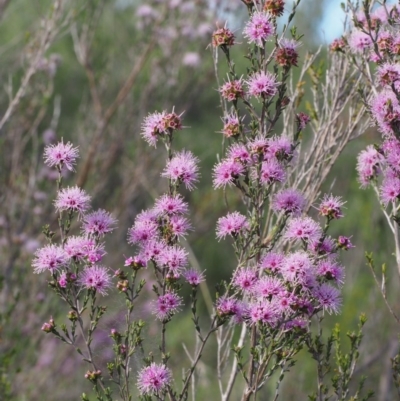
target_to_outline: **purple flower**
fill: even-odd
[[[382,143],[382,149],[384,150],[386,158],[386,161],[389,167],[398,173],[400,173],[400,141],[395,138],[391,138],[386,140]]]
[[[160,321],[165,321],[169,320],[172,316],[178,312],[182,303],[182,299],[174,292],[167,292],[163,295],[159,296],[156,302],[153,307],[153,312]]]
[[[336,250],[336,245],[332,238],[330,237],[325,237],[322,241],[319,239],[311,240],[309,243],[308,250],[314,254],[317,255],[329,255],[335,252]]]
[[[64,249],[69,258],[73,259],[76,262],[82,262],[86,257],[90,263],[95,263],[101,260],[106,253],[103,244],[98,244],[92,239],[86,237],[78,236],[70,236],[65,244]]]
[[[150,366],[143,368],[138,374],[137,386],[139,390],[142,395],[160,394],[166,390],[172,380],[172,372],[163,364],[157,364],[153,362]]]
[[[169,224],[170,229],[173,235],[177,237],[184,237],[187,233],[187,231],[192,229],[191,225],[187,219],[181,216],[177,215],[174,215],[170,217]]]
[[[149,114],[144,120],[142,126],[142,130],[141,134],[143,137],[150,145],[155,147],[157,142],[158,136],[164,134],[164,129],[163,120],[165,116],[165,112],[160,113],[156,112],[152,114]]]
[[[140,255],[137,255],[141,258],[147,261],[151,260],[156,260],[158,257],[163,251],[167,245],[166,245],[164,241],[161,241],[157,239],[151,239],[143,244]]]
[[[227,185],[232,185],[234,180],[238,178],[245,171],[244,167],[241,163],[234,160],[228,160],[224,160],[219,163],[214,167],[213,178],[213,184],[214,188],[224,187]]]
[[[250,304],[248,308],[248,319],[250,324],[254,324],[261,323],[274,327],[277,322],[279,317],[279,313],[277,312],[275,304],[263,300],[262,302],[258,302]]]
[[[334,280],[338,285],[344,283],[344,268],[335,261],[330,259],[326,259],[319,262],[317,266],[317,274],[323,277],[327,280]]]
[[[64,165],[69,171],[74,171],[74,166],[79,153],[78,148],[74,147],[69,141],[66,145],[62,141],[54,145],[50,145],[45,147],[44,154],[45,164],[50,167],[55,166],[59,167],[61,169]]]
[[[272,209],[276,212],[284,212],[290,214],[290,213],[294,216],[299,216],[302,212],[306,204],[306,200],[301,192],[291,188],[282,190],[275,195],[272,200]]]
[[[240,307],[240,305],[239,301],[232,297],[229,297],[223,296],[219,298],[218,299],[216,303],[216,312],[218,316],[222,318],[235,315]]]
[[[108,269],[102,266],[94,265],[85,268],[80,274],[78,278],[78,283],[87,289],[92,289],[98,292],[102,295],[106,295],[108,289],[112,286],[111,277],[109,273],[108,274]]]
[[[178,246],[165,246],[160,253],[156,258],[157,263],[166,267],[175,274],[179,273],[188,263],[188,253],[182,248]]]
[[[104,236],[105,234],[114,231],[117,220],[112,217],[110,213],[104,210],[100,209],[84,216],[83,223],[83,232],[87,235]]]
[[[290,220],[287,226],[285,234],[285,238],[295,240],[301,240],[305,241],[318,240],[321,236],[322,232],[321,228],[318,223],[309,217],[300,217],[298,218],[294,218]]]
[[[184,214],[188,212],[188,205],[183,199],[181,195],[169,195],[165,194],[160,198],[156,200],[154,208],[158,215],[163,215],[165,214],[170,216],[178,214]]]
[[[383,86],[389,86],[394,85],[397,91],[400,89],[400,67],[398,64],[384,63],[378,67],[376,75],[378,80],[379,84]]]
[[[312,280],[314,276],[313,270],[313,266],[308,254],[302,251],[299,251],[288,255],[285,259],[281,270],[283,277],[287,280],[292,283],[297,283],[308,286]]]
[[[274,273],[280,272],[284,259],[285,258],[283,254],[276,252],[268,252],[261,258],[260,263],[260,268],[271,272]]]
[[[161,176],[167,177],[174,182],[182,182],[189,191],[195,188],[195,184],[198,180],[198,168],[197,164],[199,160],[189,151],[183,151],[177,153],[168,163]]]
[[[379,171],[379,163],[383,162],[383,157],[371,144],[365,150],[360,152],[357,159],[357,170],[360,182],[362,187],[366,187]]]
[[[383,203],[387,206],[389,202],[392,202],[399,198],[400,194],[400,178],[399,178],[395,176],[387,176],[389,177],[385,177],[380,188],[380,195],[382,203]]]
[[[150,145],[155,147],[158,139],[158,136],[162,136],[174,130],[182,129],[181,116],[173,112],[167,114],[164,110],[162,113],[156,112],[147,116],[144,120],[142,126],[142,130],[141,134],[143,137]]]
[[[340,291],[336,288],[328,284],[324,283],[319,286],[313,291],[313,295],[316,299],[320,306],[329,313],[335,313],[335,314],[339,313],[342,302],[340,295]]]
[[[353,52],[358,53],[363,53],[363,51],[368,50],[371,48],[373,43],[371,37],[367,34],[360,31],[355,30],[351,35],[348,40],[350,48]]]
[[[253,292],[255,296],[260,297],[272,297],[277,295],[285,290],[285,287],[283,283],[279,278],[275,277],[267,276],[263,276],[254,286]]]
[[[331,219],[338,219],[342,217],[343,217],[343,215],[341,211],[341,208],[345,202],[341,201],[341,197],[336,197],[331,194],[332,195],[329,195],[325,194],[318,208],[319,212],[321,215]]]
[[[183,274],[183,276],[188,283],[193,287],[197,287],[200,283],[204,281],[204,276],[203,272],[200,272],[195,269],[188,269],[190,270],[186,270]]]
[[[146,221],[135,221],[135,223],[128,231],[128,244],[144,243],[149,240],[154,238],[158,232],[158,225],[154,222],[150,220]]]
[[[254,43],[260,47],[264,47],[264,43],[274,34],[274,27],[269,14],[261,12],[254,12],[250,19],[247,23],[244,29],[243,34],[248,40],[249,44]]]
[[[252,269],[250,268],[246,268],[248,269],[239,269],[236,273],[233,279],[233,285],[239,288],[240,290],[245,291],[251,291],[253,287],[257,280],[257,276],[256,272]]]
[[[83,190],[76,186],[74,187],[70,187],[63,189],[61,189],[54,203],[57,210],[62,211],[66,210],[82,214],[89,208],[90,196]]]
[[[251,156],[249,151],[244,144],[238,143],[236,143],[229,147],[227,154],[228,159],[242,163],[244,165],[250,164],[252,160]]]
[[[291,159],[294,155],[294,148],[293,144],[291,140],[285,136],[275,136],[268,140],[268,151],[265,156],[265,159],[270,157],[271,155],[275,157],[279,160],[287,160]]]
[[[219,218],[217,222],[217,229],[216,231],[218,239],[225,238],[227,234],[236,237],[240,233],[249,228],[249,224],[247,221],[246,217],[238,212],[232,212],[234,213],[229,213],[224,217]]]
[[[350,238],[343,236],[339,236],[337,241],[338,245],[338,247],[342,249],[347,250],[351,248],[352,248],[356,247],[351,243]]]
[[[62,247],[54,245],[48,245],[42,248],[41,248],[36,251],[34,260],[33,260],[32,264],[35,273],[41,273],[48,270],[52,273],[57,270],[68,265],[69,260],[68,256]]]
[[[256,97],[269,98],[274,96],[277,92],[279,84],[277,82],[275,78],[271,73],[267,72],[260,71],[252,75],[246,82],[248,86],[248,93],[252,96]]]
[[[389,135],[393,134],[400,126],[400,105],[395,93],[390,90],[384,90],[376,95],[372,100],[371,105],[371,111],[376,121],[379,128],[383,134]]]
[[[270,185],[276,182],[282,182],[286,179],[286,174],[284,168],[281,163],[280,163],[275,159],[270,159],[270,160],[263,162],[261,167],[260,178],[260,182],[265,185]],[[257,173],[253,169],[252,179],[256,178]]]

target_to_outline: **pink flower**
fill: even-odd
[[[351,35],[348,40],[351,50],[356,53],[363,53],[363,51],[368,50],[372,47],[372,41],[371,37],[367,34],[357,30],[355,30]]]
[[[275,136],[268,140],[268,151],[266,152],[265,159],[271,155],[275,157],[279,160],[290,160],[295,154],[294,150],[294,146],[291,140],[284,136]]]
[[[245,291],[251,291],[257,280],[257,276],[256,272],[252,269],[250,268],[246,268],[248,269],[239,269],[236,273],[233,279],[233,285],[239,288],[240,290]]]
[[[343,215],[341,211],[341,208],[345,202],[341,201],[341,197],[336,197],[331,194],[332,195],[329,195],[325,194],[318,208],[320,214],[330,219],[338,219],[342,217],[343,217]]]
[[[312,280],[314,276],[313,271],[313,266],[308,254],[302,251],[300,251],[293,253],[289,254],[285,259],[281,270],[283,277],[287,280],[292,283],[298,283],[304,285],[308,285]]]
[[[333,241],[331,237],[325,237],[321,243],[320,239],[311,240],[307,249],[311,252],[316,255],[329,255],[335,253],[336,249],[336,245],[334,241]]]
[[[86,267],[80,274],[78,278],[78,283],[87,289],[92,289],[98,292],[102,295],[106,295],[108,289],[112,286],[111,277],[109,273],[108,274],[108,269],[102,266],[94,265],[95,266]]]
[[[215,31],[214,32],[212,36],[212,45],[215,47],[225,46],[223,47],[232,46],[235,44],[235,37],[233,33],[228,28],[224,27],[225,28],[220,28]]]
[[[188,263],[188,253],[182,248],[178,246],[165,246],[160,253],[156,258],[157,263],[166,267],[175,274],[180,272]]]
[[[198,168],[197,164],[199,161],[191,152],[187,151],[183,151],[177,153],[168,163],[161,176],[167,177],[174,182],[182,182],[189,191],[195,188],[195,184],[198,180]]]
[[[83,190],[76,186],[66,188],[59,191],[57,198],[54,203],[57,210],[62,211],[66,210],[74,212],[78,212],[79,214],[83,214],[89,208],[90,196]]]
[[[154,209],[159,216],[165,214],[170,216],[178,214],[184,214],[188,212],[188,205],[183,199],[181,195],[169,195],[165,194],[160,198],[156,200],[155,204]]]
[[[238,212],[234,212],[232,213],[228,213],[226,217],[221,217],[217,222],[217,239],[225,238],[227,234],[236,237],[240,233],[249,228],[249,224],[247,221],[246,217]]]
[[[277,182],[282,182],[286,179],[286,174],[284,169],[281,163],[280,163],[275,159],[270,159],[270,160],[263,162],[261,168],[260,178],[260,182],[265,185],[270,185]],[[255,179],[257,174],[253,170],[252,178]]]
[[[83,223],[83,232],[87,235],[104,236],[105,234],[114,231],[117,220],[112,217],[110,213],[104,210],[100,209],[84,216]]]
[[[224,119],[224,126],[222,130],[222,132],[225,136],[226,137],[233,137],[239,135],[240,131],[240,123],[239,119],[236,115],[230,114],[228,114]]]
[[[64,165],[69,171],[74,171],[74,166],[79,153],[78,148],[74,147],[69,141],[66,145],[62,141],[54,145],[50,145],[45,148],[44,152],[45,164],[50,167],[55,166],[59,167],[61,169]]]
[[[153,362],[150,366],[143,368],[138,374],[137,386],[140,392],[140,394],[145,395],[157,394],[158,395],[164,392],[172,381],[172,372],[163,364],[157,364]]]
[[[261,258],[260,263],[260,268],[271,272],[274,273],[280,272],[284,259],[284,255],[280,253],[276,252],[268,252]]]
[[[339,236],[337,241],[338,245],[339,248],[342,249],[347,250],[355,247],[351,242],[349,237],[341,236]]]
[[[76,262],[82,262],[86,257],[88,262],[95,263],[101,260],[106,253],[103,244],[97,244],[95,240],[86,237],[78,236],[70,236],[65,244],[64,249],[69,258],[73,259]]]
[[[144,120],[142,126],[142,130],[141,134],[143,137],[150,145],[155,147],[157,142],[158,136],[164,134],[164,129],[163,120],[165,116],[165,112],[160,113],[156,112],[152,114],[149,114]]]
[[[258,302],[250,304],[248,310],[248,319],[250,324],[262,323],[266,325],[274,327],[279,319],[279,314],[276,309],[276,307],[273,303],[269,302],[261,301],[263,302]]]
[[[373,99],[371,103],[371,111],[376,121],[378,126],[382,133],[388,135],[392,134],[400,128],[400,105],[395,93],[390,90],[385,90],[380,93],[376,95]]]
[[[275,277],[267,276],[263,276],[254,286],[253,292],[255,296],[262,297],[272,297],[277,295],[284,291],[285,287],[283,283],[279,278]]]
[[[172,316],[178,312],[182,303],[182,299],[174,292],[168,292],[163,295],[159,296],[153,308],[153,312],[159,320],[164,321],[169,320]]]
[[[334,280],[338,285],[344,283],[344,268],[335,261],[330,259],[326,259],[319,262],[317,266],[317,274],[323,277],[327,280]]]
[[[192,227],[187,219],[181,216],[177,215],[174,215],[170,217],[169,223],[169,227],[173,235],[177,237],[183,237],[188,234],[186,232],[192,229]]]
[[[158,256],[162,253],[166,246],[167,246],[164,241],[161,241],[157,239],[152,239],[142,244],[141,252],[138,256],[142,259],[147,261],[152,260],[156,260]]]
[[[182,127],[180,115],[175,114],[177,113],[172,112],[168,114],[164,111],[162,113],[156,112],[147,116],[144,120],[142,126],[142,130],[141,134],[143,137],[150,145],[155,147],[159,136],[162,136],[175,130],[181,129]]]
[[[267,72],[260,71],[252,75],[246,82],[248,86],[248,93],[252,96],[256,97],[269,98],[274,96],[277,92],[279,84],[277,82],[275,78],[271,73]]]
[[[128,230],[128,244],[144,243],[149,240],[154,238],[158,232],[158,224],[150,220],[146,221],[135,221],[134,225]]]
[[[274,27],[269,14],[268,13],[258,12],[257,11],[252,14],[243,31],[243,35],[247,38],[249,43],[254,43],[260,47],[264,47],[265,42],[274,34]]]
[[[318,223],[309,217],[300,217],[291,219],[288,224],[286,229],[285,238],[293,240],[300,240],[305,241],[318,240],[321,236],[322,230]]]
[[[378,174],[379,170],[379,163],[383,162],[383,157],[371,144],[365,150],[360,152],[357,159],[357,170],[360,182],[362,187],[366,187],[374,177]]]
[[[228,159],[242,163],[244,165],[250,164],[252,160],[251,156],[249,151],[244,144],[238,143],[236,143],[229,147],[227,154]]]
[[[199,284],[205,280],[203,272],[200,272],[195,269],[188,269],[190,270],[186,270],[183,274],[183,276],[188,283],[193,287],[197,287]]]
[[[41,248],[36,251],[34,260],[33,260],[32,264],[35,273],[41,273],[48,270],[52,273],[57,270],[68,265],[69,260],[68,256],[62,247],[54,245],[48,245],[42,248]]]
[[[387,206],[388,204],[389,203],[394,201],[400,197],[400,178],[399,178],[395,176],[388,176],[390,177],[385,177],[385,178],[382,183],[380,190],[380,196],[383,203]]]
[[[313,295],[316,299],[320,306],[329,313],[335,313],[335,314],[339,313],[342,302],[340,295],[340,291],[336,288],[328,284],[324,283],[314,289]]]
[[[219,90],[223,98],[229,101],[235,101],[239,98],[243,98],[244,97],[244,93],[242,81],[241,79],[237,80],[236,80],[225,82]]]
[[[276,212],[280,212],[282,211],[289,214],[291,213],[294,216],[299,216],[304,209],[306,201],[302,193],[294,189],[289,189],[282,190],[275,195],[272,200],[272,209]]]
[[[389,86],[394,85],[397,91],[400,89],[400,66],[397,64],[384,63],[378,67],[376,75],[378,80],[379,84],[383,86]]]
[[[224,160],[219,163],[214,167],[213,178],[213,185],[216,189],[221,187],[225,187],[227,185],[232,185],[235,179],[239,178],[240,175],[244,173],[245,170],[243,165],[237,161],[227,159],[229,160]]]

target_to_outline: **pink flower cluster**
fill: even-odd
[[[285,169],[285,164],[292,159],[295,154],[294,145],[287,137],[281,136],[277,136],[270,138],[266,138],[259,136],[245,144],[241,143],[236,143],[230,146],[227,152],[227,158],[224,159],[214,167],[213,178],[213,183],[215,188],[224,187],[228,185],[238,185],[240,179],[249,179],[255,182],[259,182],[266,186],[284,182],[286,176]]]
[[[245,322],[250,325],[261,324],[276,328],[288,330],[307,327],[312,316],[321,310],[331,313],[339,313],[341,305],[340,287],[344,284],[344,268],[338,260],[339,240],[334,240],[325,234],[318,222],[309,217],[299,215],[305,199],[299,192],[292,190],[284,190],[277,196],[287,193],[290,198],[295,200],[290,204],[289,210],[293,211],[282,237],[293,245],[299,244],[301,248],[288,253],[266,250],[258,263],[251,263],[247,266],[239,268],[233,276],[232,285],[236,290],[235,295],[219,297],[215,306],[217,315],[222,319],[233,317],[236,323]],[[245,217],[236,212],[218,220],[217,236],[221,237],[241,231],[245,243],[247,233],[243,230],[249,226]],[[344,202],[338,197],[325,195],[317,207],[321,215],[329,219],[338,219],[343,216],[341,208]],[[238,227],[230,233],[235,221],[239,221]],[[352,245],[348,242],[347,250]]]
[[[51,273],[61,291],[68,291],[70,287],[85,288],[105,295],[112,284],[109,269],[99,264],[106,253],[104,248],[104,244],[100,242],[101,238],[115,229],[116,221],[111,214],[102,209],[90,212],[90,196],[83,190],[76,186],[59,189],[55,203],[56,210],[61,213],[67,211],[69,220],[73,213],[77,213],[81,220],[82,236],[68,236],[61,245],[51,244],[37,250],[32,264],[35,273],[41,273],[47,271]],[[72,165],[76,162],[77,150],[69,143],[65,145],[61,142],[56,145],[49,145],[45,150],[45,163],[58,168],[61,173],[63,165],[72,170]]]
[[[376,63],[375,82],[370,83],[379,89],[372,98],[369,105],[371,116],[382,136],[382,143],[374,146],[370,145],[359,154],[357,165],[358,176],[362,187],[366,187],[371,184],[376,185],[379,191],[380,199],[383,205],[395,204],[400,198],[400,106],[399,98],[400,82],[400,66],[398,60],[400,53],[400,36],[397,28],[400,21],[400,6],[383,6],[378,8],[371,13],[369,21],[363,11],[355,15],[355,28],[349,39],[350,51],[356,54],[362,52],[371,61]]]
[[[143,137],[150,145],[155,147],[158,139],[170,134],[174,131],[182,128],[181,119],[181,115],[177,115],[173,110],[170,114],[164,111],[160,113],[156,112],[148,115],[145,119],[142,125],[142,130],[141,134]]]

